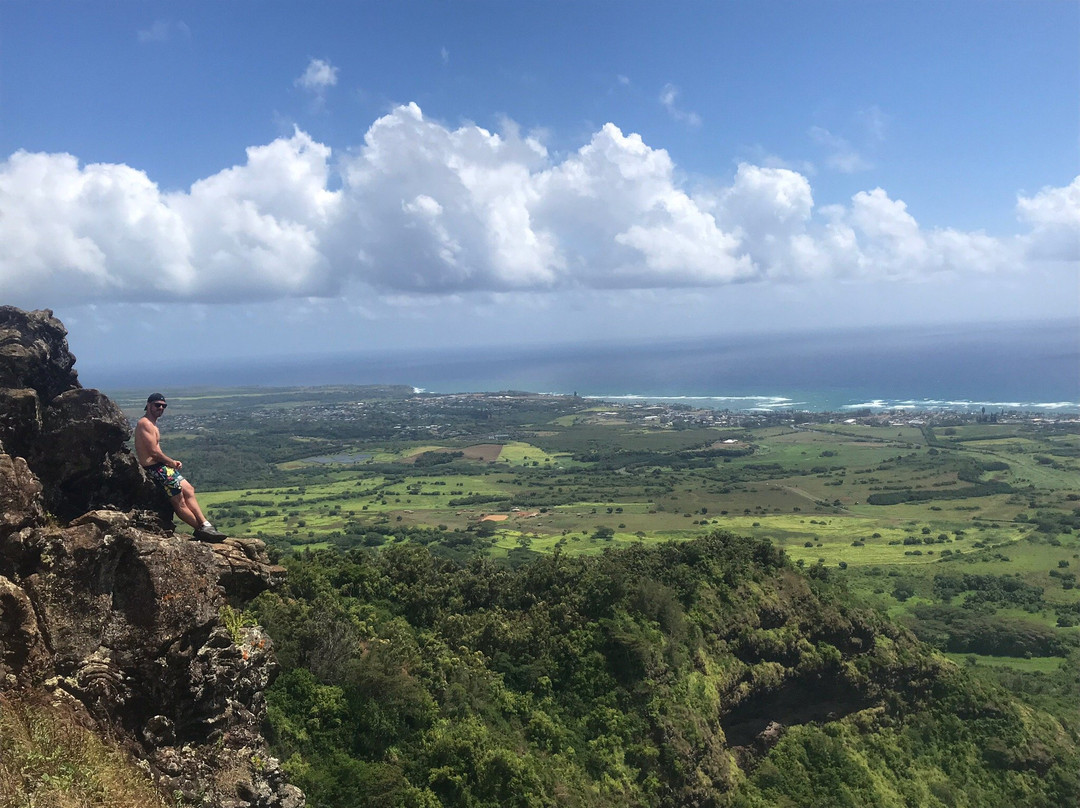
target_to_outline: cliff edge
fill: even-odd
[[[62,324],[48,310],[31,312],[0,306],[0,709],[5,697],[42,696],[69,704],[79,722],[116,741],[143,763],[164,795],[192,803],[223,808],[302,808],[305,796],[285,781],[261,734],[266,690],[277,669],[270,639],[261,628],[227,620],[232,608],[281,581],[285,570],[271,563],[260,540],[231,538],[215,544],[194,542],[172,532],[172,511],[125,446],[131,430],[121,410],[101,392],[80,386]]]

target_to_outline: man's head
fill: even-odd
[[[167,406],[164,395],[160,393],[153,393],[148,398],[144,410],[149,414],[155,414],[160,415]]]

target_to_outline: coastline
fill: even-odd
[[[890,399],[880,398],[844,403],[833,402],[831,406],[809,406],[811,402],[782,396],[746,395],[732,396],[690,395],[671,396],[626,394],[608,395],[585,393],[580,397],[602,401],[680,404],[705,409],[748,411],[773,411],[840,412],[868,410],[874,411],[951,412],[1048,412],[1064,414],[1075,413],[1080,415],[1080,401],[1059,401],[1049,402],[1027,401],[987,401],[928,399]]]

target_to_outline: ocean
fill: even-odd
[[[1080,328],[1076,321],[1044,324],[824,331],[636,343],[477,348],[468,350],[420,350],[304,356],[170,368],[167,387],[271,387],[349,384],[401,384],[436,393],[515,391],[570,394],[614,400],[673,401],[714,409],[796,409],[818,411],[896,408],[1080,412]],[[80,380],[86,386],[123,390],[145,386],[147,378],[161,378],[161,369],[93,367],[90,372],[80,364]]]

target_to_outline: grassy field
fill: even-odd
[[[984,545],[1015,543],[1032,533],[1034,525],[1024,520],[1033,506],[1070,511],[1068,495],[1080,495],[1075,436],[1018,435],[1014,425],[954,427],[947,452],[928,448],[922,432],[912,427],[822,424],[810,428],[743,430],[742,439],[754,452],[687,469],[668,462],[691,448],[715,443],[720,431],[645,429],[628,424],[596,425],[583,414],[557,417],[536,443],[520,440],[471,444],[437,443],[339,446],[334,454],[310,455],[276,464],[283,479],[278,486],[201,493],[206,508],[226,514],[218,520],[240,535],[275,533],[298,524],[317,535],[343,529],[347,521],[390,517],[414,525],[446,524],[463,530],[510,500],[523,511],[537,511],[528,496],[545,503],[557,489],[559,501],[528,518],[527,526],[508,508],[505,530],[557,536],[608,527],[637,541],[690,535],[715,528],[769,535],[795,558],[852,565],[925,564]],[[614,445],[627,452],[651,453],[645,468],[616,469],[603,481],[607,498],[596,498],[596,481],[581,453]],[[1003,466],[981,477],[1010,485],[1012,491],[985,496],[962,496],[966,483],[957,476],[965,461]],[[878,505],[868,504],[875,491],[928,491],[943,498]],[[453,454],[453,463],[423,468],[417,460],[441,453]],[[323,474],[319,483],[308,477],[289,478],[291,472],[311,471],[316,465]],[[168,439],[184,448],[191,436],[174,434]],[[482,496],[489,501],[461,503]]]
[[[1061,667],[1062,661],[1061,657],[1042,657],[1024,658],[969,654],[954,654],[946,653],[945,656],[958,665],[1000,667],[1030,673],[1042,673],[1047,674],[1055,672]]]
[[[1049,670],[1080,642],[1080,586],[1080,426],[1020,418],[1016,423],[888,424],[833,422],[704,425],[651,422],[629,408],[576,401],[462,399],[403,401],[385,391],[359,404],[356,390],[333,388],[325,396],[307,391],[245,391],[215,400],[212,395],[172,396],[197,410],[162,439],[198,481],[211,479],[198,496],[217,525],[231,535],[261,537],[278,553],[413,541],[460,558],[477,553],[514,565],[537,553],[597,554],[612,548],[690,538],[717,530],[768,538],[799,565],[823,569],[880,609],[942,643],[985,631],[985,620],[999,620],[1003,636],[1018,638],[1008,651],[949,652],[957,663],[1032,674]],[[243,486],[214,484],[215,480],[245,479]],[[216,474],[200,472],[200,464],[216,464]]]

